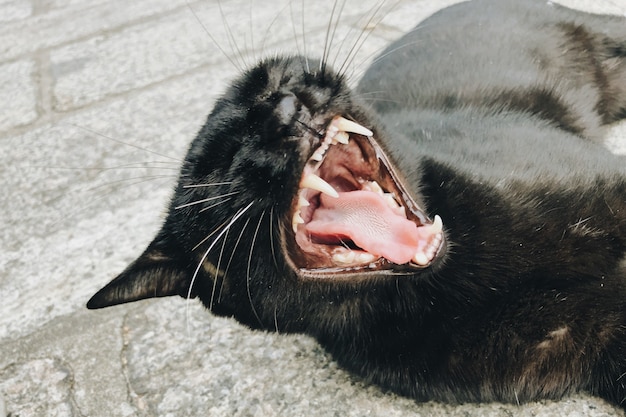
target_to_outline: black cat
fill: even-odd
[[[146,298],[175,295],[198,298],[215,314],[231,316],[252,328],[312,334],[344,367],[374,383],[419,400],[512,402],[559,397],[581,389],[622,405],[626,395],[626,162],[597,143],[606,125],[626,116],[626,18],[582,13],[542,1],[478,0],[443,9],[387,48],[371,66],[354,92],[323,62],[298,56],[267,59],[237,78],[216,105],[187,153],[165,223],[153,242],[137,260],[89,301],[88,308],[99,308]]]

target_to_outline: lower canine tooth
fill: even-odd
[[[299,212],[296,212],[293,217],[292,220],[292,227],[295,234],[296,232],[299,224],[303,224],[304,222]]]

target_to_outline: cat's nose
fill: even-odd
[[[280,100],[276,108],[276,113],[281,124],[286,125],[290,124],[291,121],[297,112],[298,110],[298,100],[296,96],[292,93],[288,93],[283,97]]]

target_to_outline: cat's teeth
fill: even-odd
[[[304,224],[305,222],[301,216],[301,208],[310,206],[309,202],[303,195],[299,195],[297,205],[294,214],[292,218],[292,226],[294,233],[297,233],[297,229],[299,224]]]
[[[423,266],[427,266],[430,261],[430,260],[426,254],[422,252],[418,252],[413,258],[412,261],[418,265]]]
[[[343,131],[339,131],[334,137],[333,139],[337,142],[342,144],[347,145],[349,144],[349,135],[347,132]]]
[[[431,260],[434,258],[443,238],[443,234],[439,233],[432,239],[427,248],[425,252],[428,258]]]
[[[350,250],[346,250],[333,254],[332,258],[336,263],[345,265],[352,264],[363,264],[373,262],[378,258],[376,256],[370,253],[366,252],[359,252]]]
[[[339,131],[349,132],[350,133],[354,133],[366,136],[374,136],[372,131],[357,123],[344,118],[339,116],[334,119],[333,122],[334,126],[336,126]]]
[[[300,209],[302,207],[306,207],[310,206],[310,204],[308,200],[306,198],[301,195],[300,194],[298,201],[298,209]]]
[[[362,190],[375,192],[381,195],[391,209],[397,214],[403,217],[406,217],[406,215],[404,207],[400,205],[394,197],[393,193],[385,193],[380,186],[376,181],[367,181],[362,183]]]
[[[348,250],[348,251],[336,253],[332,256],[333,261],[334,261],[341,264],[350,264],[354,262],[355,256],[356,255],[354,251],[352,251]]]
[[[381,195],[385,194],[379,184],[375,181],[368,181],[362,183],[362,188],[363,190],[375,192]]]
[[[370,253],[366,252],[361,252],[356,254],[355,259],[354,259],[356,263],[369,263],[374,261],[378,258],[376,256]]]
[[[324,156],[321,150],[319,150],[314,152],[310,159],[315,161],[318,162],[322,161],[324,157]]]
[[[439,215],[435,215],[432,225],[421,227],[427,227],[433,236],[428,243],[427,247],[416,253],[412,260],[416,264],[422,266],[426,266],[433,260],[436,255],[443,238],[443,222]]]
[[[397,210],[398,207],[401,207],[399,205],[391,193],[385,193],[384,192],[383,197],[389,207],[394,210]]]
[[[299,224],[301,224],[305,223],[300,214],[298,210],[293,216],[292,221],[292,226],[294,233],[297,233],[297,229]]]
[[[334,198],[338,198],[339,196],[336,190],[328,183],[324,180],[318,176],[314,174],[308,174],[301,180],[300,184],[300,188],[308,188],[319,191]]]
[[[375,181],[371,181],[370,184],[372,190],[382,195],[384,193],[382,189],[379,184]]]

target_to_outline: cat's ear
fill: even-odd
[[[189,272],[184,269],[182,262],[162,245],[162,241],[157,237],[149,246],[142,255],[131,264],[119,275],[96,293],[87,303],[87,308],[96,309],[126,303],[143,299],[179,295],[187,298],[190,284]]]

